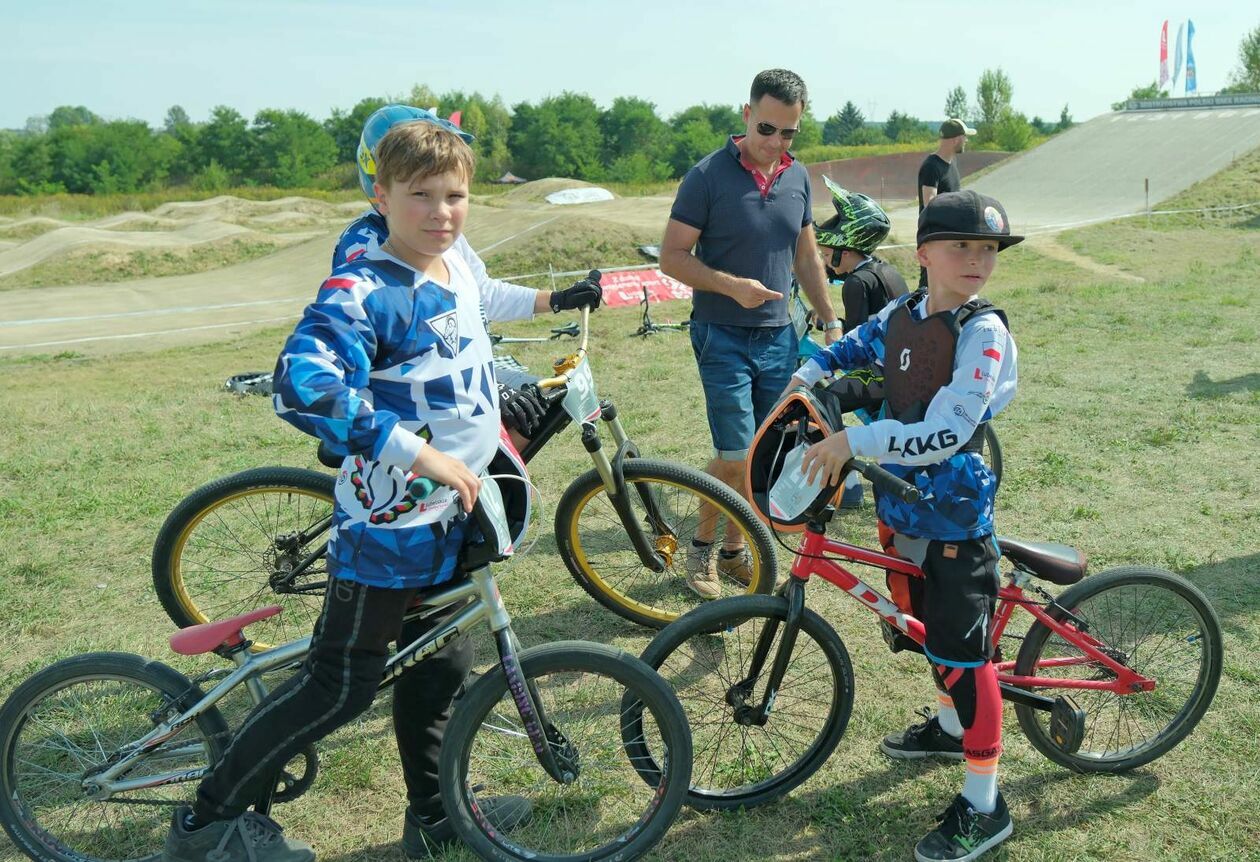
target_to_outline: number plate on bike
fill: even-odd
[[[797,339],[803,338],[809,331],[810,317],[812,313],[800,297],[800,286],[794,286],[789,299],[789,314]]]
[[[589,423],[600,417],[601,409],[589,364],[584,357],[581,362],[570,374],[567,386],[567,392],[563,400],[563,408],[578,423]]]

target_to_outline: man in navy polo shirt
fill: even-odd
[[[801,78],[789,70],[771,69],[756,75],[743,114],[747,134],[732,136],[725,146],[701,160],[682,179],[661,246],[661,270],[694,289],[691,337],[705,396],[714,454],[707,471],[743,492],[746,455],[756,429],[776,402],[796,367],[797,341],[790,323],[787,300],[794,271],[819,318],[826,322],[828,344],[843,333],[826,290],[826,279],[812,228],[811,195],[808,172],[788,151],[806,106],[807,90]],[[687,555],[687,585],[704,598],[718,598],[724,576],[747,584],[751,574],[750,554],[729,525],[722,549],[716,554],[716,512],[707,513]]]

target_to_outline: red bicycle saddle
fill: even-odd
[[[265,607],[225,620],[206,623],[181,630],[171,637],[169,642],[172,650],[181,655],[196,655],[211,652],[221,647],[235,647],[244,641],[242,630],[252,623],[280,614],[282,610],[281,606],[273,605]]]
[[[1064,586],[1076,583],[1084,577],[1087,566],[1086,556],[1078,550],[1064,544],[1026,542],[999,536],[997,542],[1002,554],[1037,577]]]

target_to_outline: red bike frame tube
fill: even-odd
[[[1018,587],[1009,585],[1001,589],[993,629],[995,647],[1010,619],[1014,607],[1021,604],[1039,621],[1082,652],[1083,656],[1050,658],[1038,662],[1037,669],[1048,669],[1087,665],[1101,665],[1115,675],[1112,680],[1085,680],[1043,676],[1013,675],[1014,661],[995,662],[999,682],[1024,688],[1054,688],[1110,691],[1121,695],[1156,689],[1156,681],[1136,673],[1101,651],[1102,644],[1086,632],[1065,627],[1051,617],[1039,604],[1029,601]],[[920,620],[905,613],[881,593],[826,555],[836,555],[850,561],[919,577],[924,576],[919,567],[905,559],[827,538],[824,534],[807,529],[802,535],[791,570],[792,576],[805,580],[815,575],[840,588],[921,646],[925,643],[925,628]]]

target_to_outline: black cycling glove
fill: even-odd
[[[573,310],[588,306],[593,310],[599,307],[602,297],[602,290],[598,280],[588,277],[563,290],[552,292],[550,299],[550,307],[554,314],[564,310]]]
[[[499,400],[503,425],[525,436],[529,436],[543,417],[546,409],[539,389],[532,383],[525,384],[519,389],[514,389],[502,383],[498,383]]]

